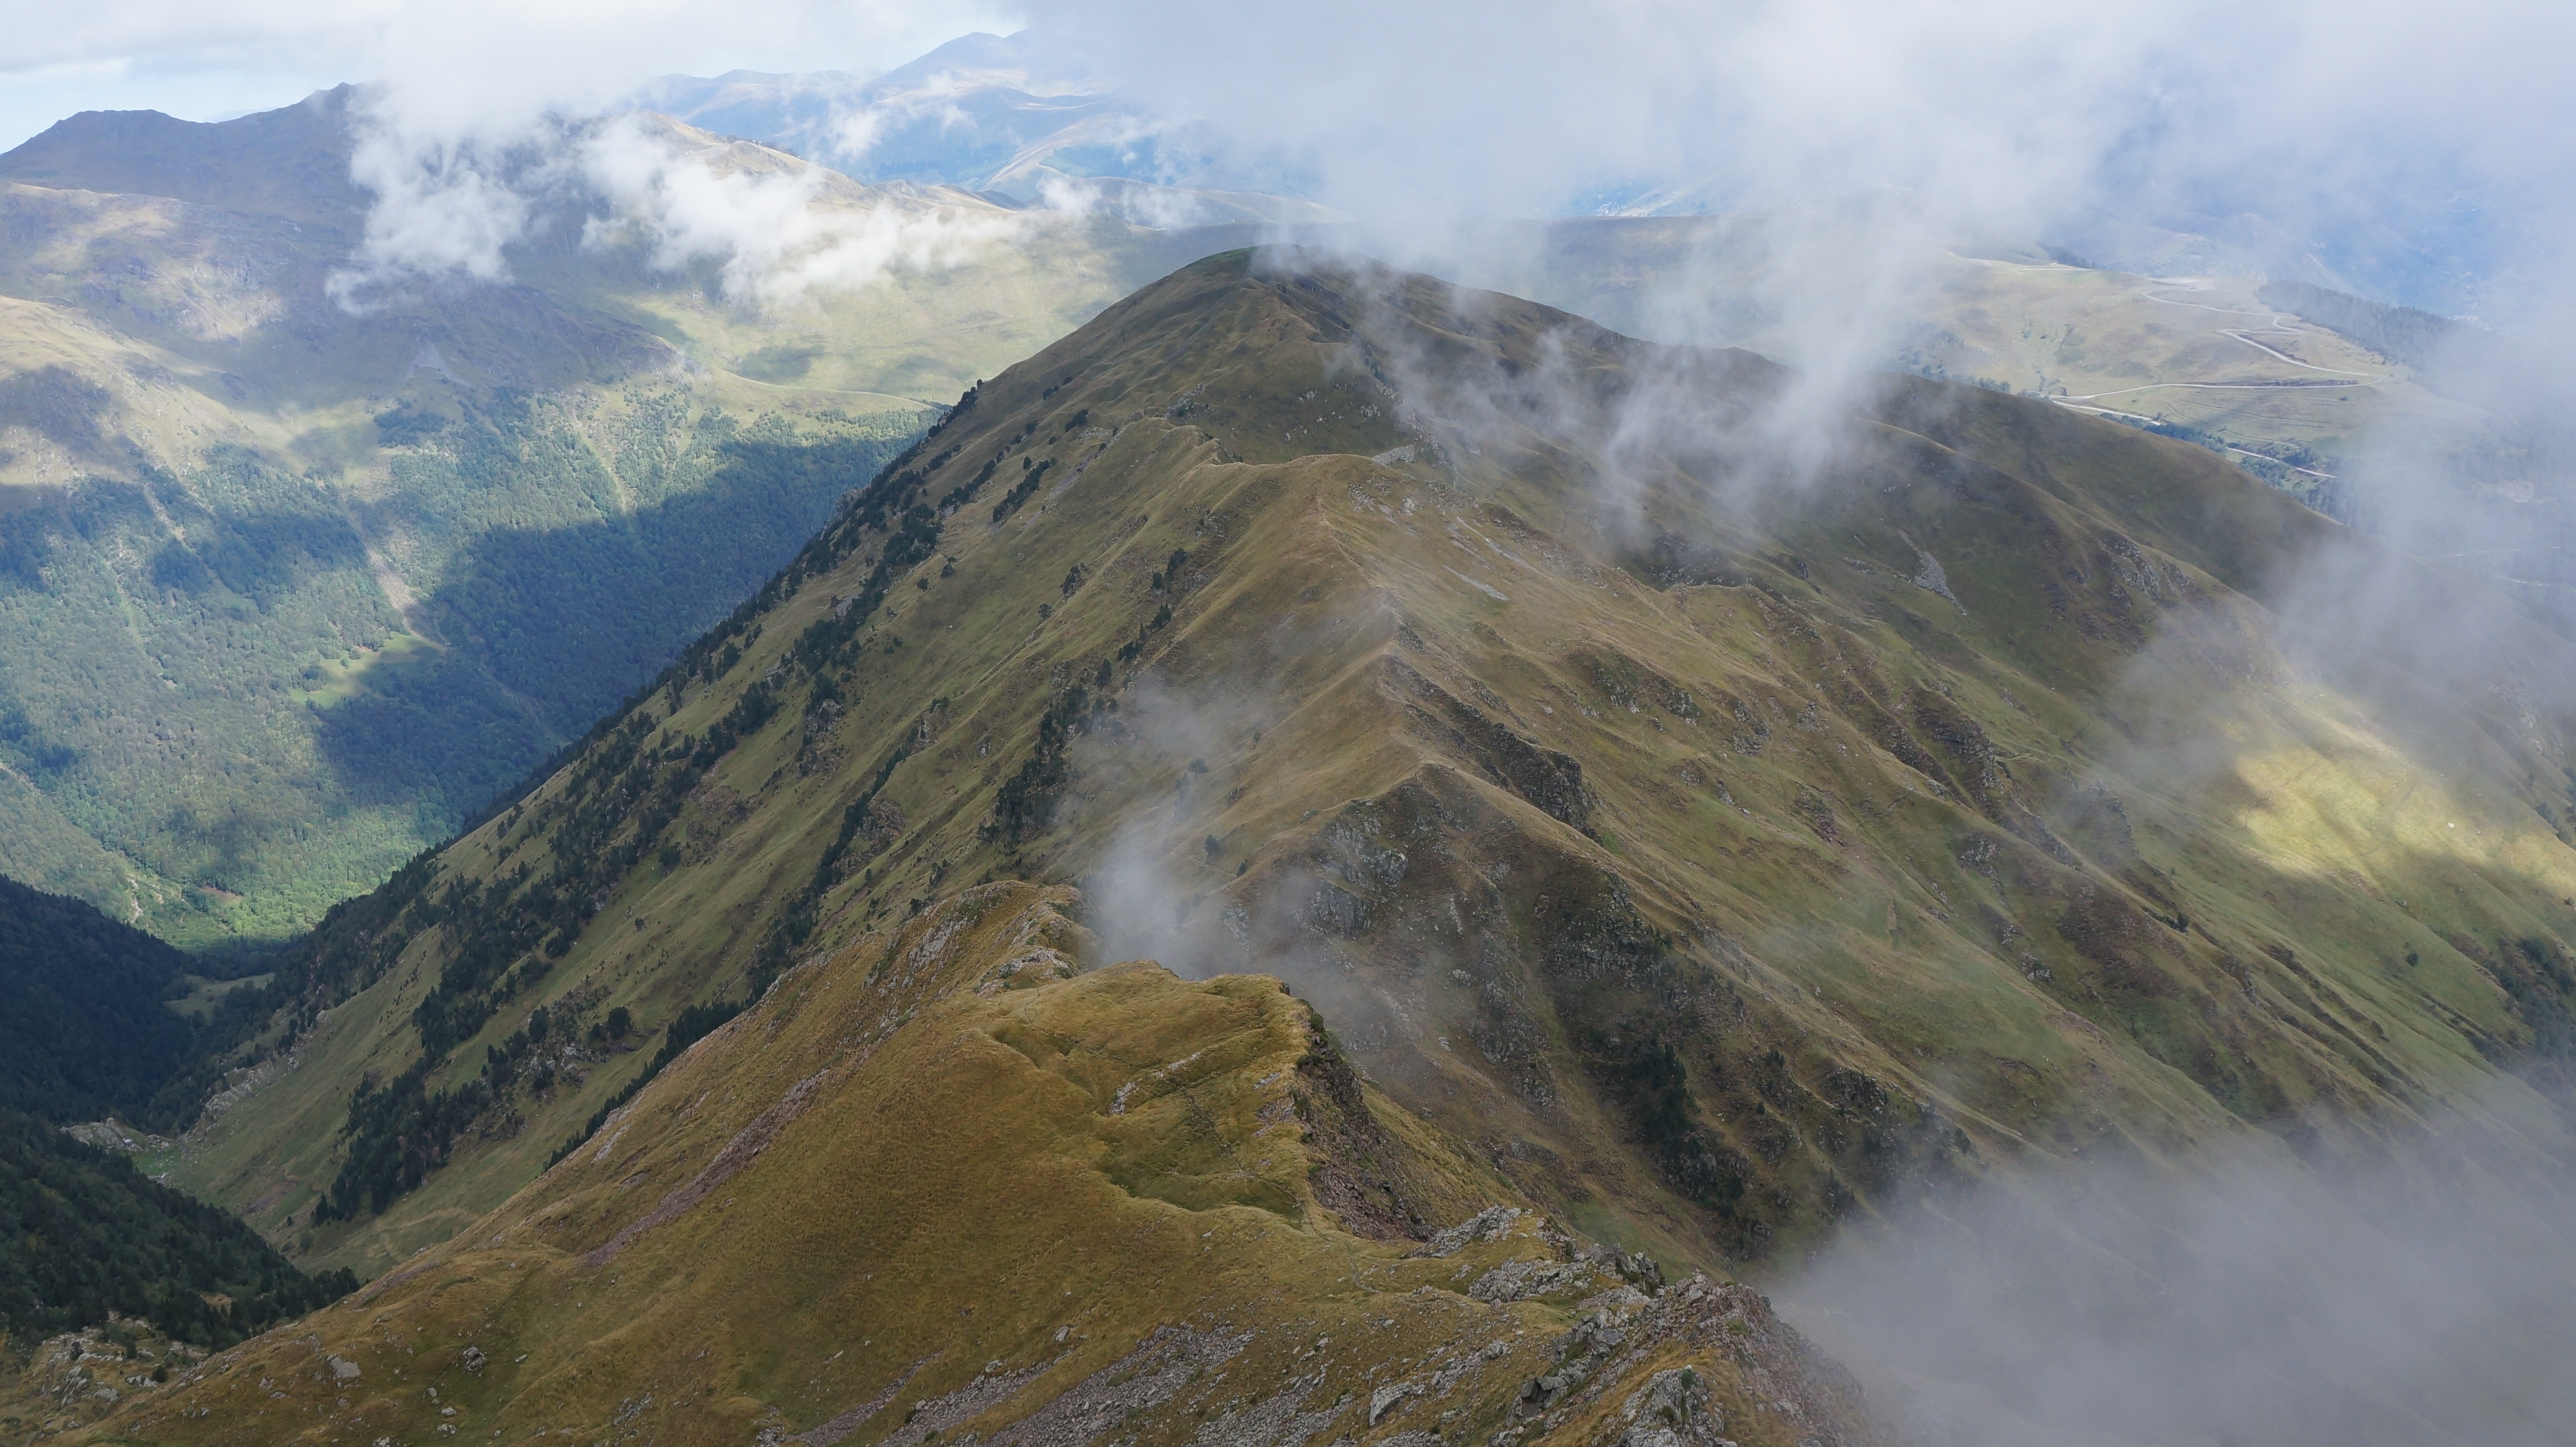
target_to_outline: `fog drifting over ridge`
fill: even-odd
[[[2576,1441],[2576,1375],[2563,1370],[2566,1345],[2576,1331],[2576,1180],[2569,1159],[2533,1154],[2529,1142],[2565,1127],[2531,1115],[2565,1108],[2502,1090],[2437,1116],[2382,1156],[2296,1161],[2268,1144],[2221,1147],[2185,1171],[2115,1160],[1913,1199],[1880,1224],[1853,1230],[1776,1288],[1784,1313],[1863,1372],[1877,1408],[1921,1447],[2147,1447],[2152,1444],[2392,1447],[2435,1441],[2530,1447]]]
[[[1244,8],[1218,26],[1164,0],[1027,0],[947,21],[1030,27],[1016,44],[1050,87],[1098,83],[1167,144],[1132,156],[1149,182],[1286,190],[1355,218],[1336,240],[1396,265],[1489,282],[1526,260],[1496,219],[1594,214],[1758,212],[1770,219],[1782,355],[1833,380],[1887,365],[1947,252],[2048,243],[2118,262],[2150,236],[2205,232],[2238,269],[2319,275],[2346,288],[2549,336],[2562,318],[2576,180],[2576,108],[2553,82],[2549,58],[2576,47],[2576,18],[2525,0],[2484,0],[2434,16],[2407,7],[2300,0],[2250,9],[2197,0],[2085,10],[1994,0],[1892,8],[1848,0],[1495,8],[1425,0],[1394,7]],[[343,296],[406,280],[497,281],[546,200],[580,191],[596,220],[641,230],[662,258],[715,258],[733,298],[769,303],[1002,241],[1013,227],[790,216],[779,191],[717,177],[641,130],[598,125],[658,65],[708,71],[730,55],[681,43],[699,10],[664,0],[605,25],[585,7],[473,8],[431,26],[400,5],[383,18],[382,83],[362,108],[356,174],[377,200]],[[939,23],[914,6],[832,10],[798,2],[767,10],[768,52],[866,75]],[[887,119],[967,127],[970,116],[939,111],[940,73],[884,107],[834,102],[835,162],[859,173]],[[1707,304],[1697,277],[1660,280],[1654,310],[1682,318]],[[1729,340],[1685,323],[1663,340]]]
[[[1849,0],[1496,9],[1448,3],[1236,10],[1220,27],[1163,0],[1032,0],[964,20],[1011,30],[1034,92],[1094,85],[1145,128],[1126,173],[1150,182],[1288,192],[1352,218],[1335,243],[1397,265],[1491,285],[1527,271],[1535,233],[1490,224],[1510,218],[1603,214],[1759,214],[1768,233],[1769,349],[1805,370],[1808,402],[1829,413],[1898,354],[1952,253],[1987,255],[2040,243],[2142,269],[2162,236],[2201,235],[2228,269],[2302,276],[2547,338],[2574,319],[2576,108],[2552,82],[2548,57],[2576,48],[2576,19],[2539,4],[2487,0],[2445,13],[2300,0],[2250,10],[2197,0],[2086,11],[1994,0],[1892,9]],[[355,173],[376,199],[364,244],[335,289],[353,307],[393,286],[506,280],[509,248],[567,204],[587,211],[589,235],[642,237],[659,265],[712,261],[733,303],[771,309],[903,271],[940,270],[1027,235],[1044,217],[812,205],[818,185],[725,175],[654,129],[606,121],[697,12],[669,1],[616,22],[605,45],[573,40],[602,29],[581,7],[469,12],[442,28],[411,25],[361,115]],[[2455,518],[2433,440],[2384,432],[2349,460],[2385,531],[2443,550],[2513,545]],[[903,5],[838,12],[795,3],[770,12],[804,68],[879,69],[935,21]],[[861,174],[889,124],[973,127],[941,94],[994,77],[933,71],[879,104],[831,99],[832,163]],[[1732,343],[1695,256],[1645,287],[1660,340]],[[2556,379],[2520,377],[2523,416],[2557,410]],[[1040,203],[1066,208],[1067,187],[1039,184]]]

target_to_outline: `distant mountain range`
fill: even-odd
[[[1117,204],[1148,225],[1154,215],[1301,222],[1332,216],[1316,205],[1318,177],[1292,153],[1253,149],[1153,111],[1063,37],[1028,29],[1009,36],[970,33],[884,74],[732,72],[718,77],[663,76],[634,94],[633,103],[715,131],[776,144],[868,182],[909,181],[957,186],[1029,202],[1104,192],[1102,182],[1154,188]],[[2305,222],[2271,215],[2277,196],[2179,190],[2125,155],[2112,158],[2090,206],[2079,207],[2040,240],[2061,256],[2146,275],[2249,275],[2316,285],[2448,315],[2475,310],[2489,279],[2509,261],[2504,242],[2520,209],[2514,198],[2483,198],[2451,191],[2348,196],[2339,209]],[[1566,199],[1562,214],[1622,218],[1715,217],[1746,210],[1746,198],[1710,179],[1664,178],[1611,183]]]
[[[274,944],[439,839],[639,683],[782,559],[844,492],[965,386],[1058,337],[1137,284],[1202,254],[1266,237],[1348,238],[1287,168],[1248,169],[1143,114],[1077,57],[1028,35],[966,37],[886,75],[664,77],[641,97],[672,114],[578,123],[561,140],[649,161],[613,194],[600,175],[537,192],[502,283],[392,276],[355,301],[342,292],[377,198],[350,178],[357,89],[213,126],[147,113],[83,113],[0,157],[0,206],[16,242],[0,262],[0,738],[0,870],[82,897],[192,946]],[[2050,395],[2200,439],[2341,518],[2361,517],[2344,459],[2381,410],[2425,407],[2403,376],[2308,330],[2337,386],[2309,387],[2319,369],[2223,331],[2269,321],[2252,297],[2180,307],[2143,278],[2069,267],[2036,242],[1961,242],[1925,263],[1940,287],[1885,341],[1887,365]],[[1786,296],[1868,242],[1828,208],[1747,216],[1646,215],[1485,225],[1453,276],[1562,305],[1660,341],[1755,346],[1795,360],[1805,342]],[[2554,516],[2553,448],[2455,410],[2440,415],[2445,463],[2474,482],[2444,545],[2563,612]],[[674,252],[670,238],[703,223],[653,166],[787,200],[798,230],[755,256],[723,225]],[[1709,199],[1672,191],[1605,208],[1689,212]],[[847,257],[922,255],[853,280]]]
[[[774,144],[873,185],[899,181],[954,186],[1021,204],[1099,207],[1139,224],[1162,227],[1240,221],[1310,224],[1339,220],[1338,213],[1297,195],[1310,182],[1283,168],[1225,162],[1190,144],[1190,131],[1159,122],[1122,96],[1077,54],[1027,31],[1006,37],[980,33],[960,37],[897,69],[869,77],[834,70],[790,75],[734,71],[714,78],[664,76],[636,93],[632,103],[706,129]]]
[[[1156,273],[1231,238],[1068,215],[962,270],[931,267],[780,310],[729,295],[721,256],[660,265],[648,215],[626,239],[584,245],[581,208],[616,208],[595,193],[555,197],[558,221],[510,250],[510,284],[424,278],[380,288],[354,309],[333,292],[363,233],[370,195],[350,182],[352,89],[343,87],[281,111],[205,126],[148,113],[84,113],[0,157],[0,210],[12,240],[0,267],[0,872],[80,896],[192,946],[277,942],[450,832],[734,605],[947,399]],[[1012,227],[1013,209],[947,188],[867,187],[834,177],[801,207],[833,239],[865,226]],[[725,175],[793,179],[810,168],[777,151],[661,121],[634,143]]]

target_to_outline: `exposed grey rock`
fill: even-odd
[[[999,1431],[990,1439],[991,1447],[1086,1447],[1120,1424],[1129,1412],[1152,1408],[1169,1399],[1196,1374],[1232,1358],[1252,1341],[1252,1334],[1203,1333],[1182,1327],[1163,1327],[1154,1333],[1126,1356],[1081,1381],[1019,1421]]]
[[[1374,1426],[1406,1397],[1415,1394],[1419,1389],[1411,1381],[1402,1381],[1378,1387],[1371,1395],[1368,1417],[1369,1425]]]
[[[871,1398],[823,1423],[786,1440],[802,1444],[806,1447],[832,1447],[855,1432],[871,1418],[892,1402],[902,1389],[931,1360],[927,1358],[915,1362]]]
[[[1651,1304],[1652,1298],[1635,1287],[1623,1282],[1581,1303],[1582,1309],[1593,1314],[1606,1324],[1614,1324],[1636,1310]]]
[[[1435,1233],[1414,1255],[1444,1259],[1471,1244],[1487,1241],[1504,1234],[1524,1213],[1520,1208],[1491,1206],[1465,1221]]]
[[[1712,1406],[1710,1389],[1696,1369],[1686,1366],[1655,1372],[1643,1387],[1630,1395],[1621,1409],[1622,1420],[1632,1424],[1626,1440],[1630,1447],[1670,1447],[1670,1443],[1649,1443],[1642,1438],[1660,1433],[1668,1437],[1686,1431],[1691,1441],[1703,1441],[1723,1427],[1723,1416]]]
[[[1936,559],[1912,540],[1910,536],[1900,530],[1900,536],[1917,555],[1918,570],[1911,580],[1917,586],[1942,597],[1953,605],[1964,618],[1968,612],[1951,591],[1943,569]]]
[[[1477,1373],[1487,1364],[1508,1354],[1510,1349],[1507,1340],[1495,1340],[1474,1352],[1468,1353],[1434,1373],[1428,1388],[1429,1393],[1436,1397],[1445,1397],[1465,1378]]]
[[[1021,1390],[1044,1373],[1048,1364],[1036,1363],[1016,1371],[999,1371],[990,1365],[958,1390],[916,1404],[905,1422],[881,1439],[881,1447],[916,1447],[934,1435],[945,1434],[982,1413],[1015,1397]]]
[[[1479,1278],[1470,1288],[1468,1294],[1475,1300],[1498,1303],[1522,1300],[1544,1294],[1582,1289],[1594,1280],[1593,1268],[1587,1263],[1538,1260],[1518,1260],[1505,1263]]]
[[[1329,1426],[1347,1398],[1314,1411],[1298,1411],[1307,1393],[1322,1377],[1318,1376],[1293,1380],[1287,1390],[1239,1411],[1230,1409],[1200,1428],[1190,1447],[1300,1447]]]

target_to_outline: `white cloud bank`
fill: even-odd
[[[542,203],[586,182],[623,187],[614,197],[632,220],[657,229],[657,257],[692,259],[722,239],[731,245],[726,284],[748,300],[862,281],[889,266],[942,264],[978,234],[973,226],[888,212],[860,218],[791,204],[786,187],[745,178],[718,178],[674,155],[641,162],[635,145],[569,119],[600,115],[649,73],[733,68],[812,69],[818,61],[869,70],[900,62],[967,29],[1012,23],[1008,8],[850,0],[769,0],[755,14],[698,0],[170,0],[113,0],[69,9],[5,0],[0,23],[0,113],[15,90],[55,108],[89,108],[76,85],[84,76],[103,88],[99,103],[134,105],[146,95],[127,78],[152,72],[191,97],[240,96],[245,107],[291,101],[276,89],[354,79],[375,82],[359,114],[352,177],[378,197],[352,262],[333,283],[344,304],[361,305],[376,288],[431,278],[505,281],[507,248],[535,222]]]
[[[611,120],[587,137],[576,150],[582,176],[614,209],[592,221],[584,240],[596,246],[629,226],[640,227],[652,240],[651,264],[673,270],[702,259],[721,259],[723,291],[736,302],[777,305],[816,290],[856,288],[895,270],[929,272],[966,264],[985,246],[1014,236],[1023,225],[1015,215],[947,206],[916,206],[885,200],[859,205],[827,197],[832,174],[813,167],[724,171],[677,148],[656,121],[628,115]]]
[[[729,147],[696,143],[661,118],[629,113],[591,123],[542,117],[519,136],[496,144],[405,132],[376,113],[363,116],[352,172],[376,196],[356,255],[331,280],[332,293],[349,308],[363,311],[380,292],[421,281],[507,282],[509,247],[545,223],[548,206],[580,210],[583,246],[594,250],[640,240],[647,265],[667,272],[714,260],[727,301],[768,308],[797,301],[818,290],[853,290],[897,271],[931,272],[967,264],[985,247],[1019,235],[1029,219],[1006,212],[868,192],[823,169],[767,152],[747,163]]]

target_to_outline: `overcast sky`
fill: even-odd
[[[711,74],[735,67],[779,71],[889,68],[969,30],[1019,27],[1022,6],[985,3],[904,4],[881,0],[766,0],[754,6],[690,0],[109,0],[71,5],[55,0],[0,0],[0,148],[11,147],[68,114],[91,109],[155,109],[192,120],[212,120],[284,105],[319,87],[387,77],[437,78],[462,96],[568,102],[616,92],[640,76],[673,72]]]
[[[1317,0],[1215,8],[1172,0],[751,0],[89,0],[0,0],[0,146],[79,109],[147,107],[204,120],[280,105],[340,80],[388,81],[386,135],[415,154],[445,157],[444,137],[498,144],[525,133],[542,111],[597,108],[653,73],[890,68],[966,31],[1036,28],[1075,39],[1136,101],[1219,145],[1289,157],[1328,205],[1423,231],[1477,216],[1563,214],[1602,189],[1679,182],[1728,207],[1818,195],[1903,191],[1942,224],[1962,219],[2009,234],[2044,235],[2093,205],[2143,206],[2217,227],[2247,212],[2289,237],[2334,236],[2439,270],[2453,251],[2483,275],[2560,274],[2576,176],[2576,95],[2562,71],[2576,44],[2576,7],[2557,0],[2096,0],[1589,0]]]

